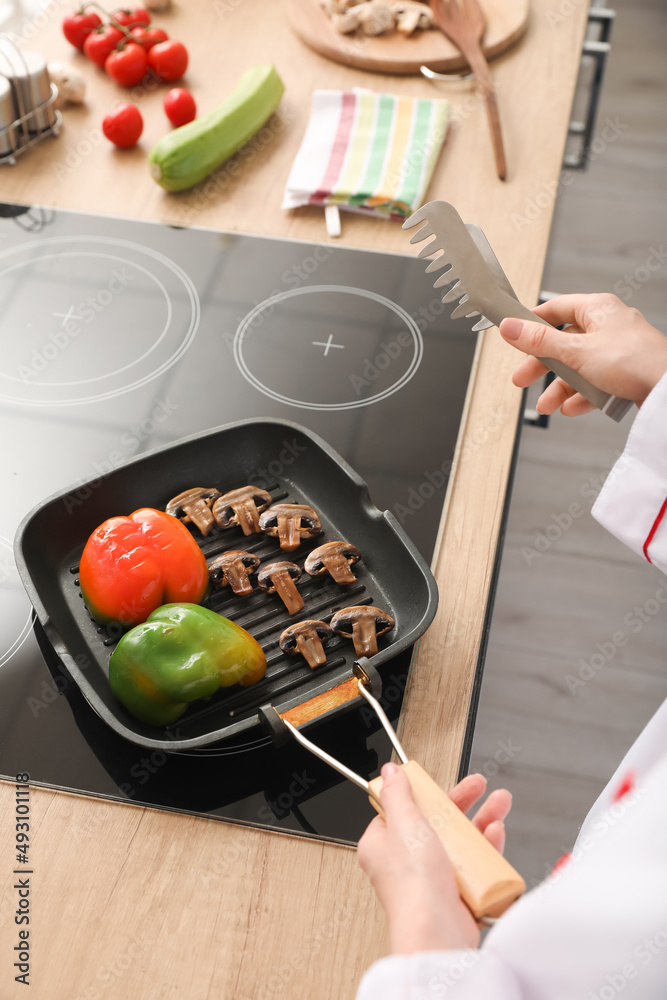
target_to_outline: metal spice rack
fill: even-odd
[[[58,90],[55,84],[50,83],[51,96],[48,100],[37,105],[27,105],[20,85],[12,88],[18,108],[19,116],[16,120],[0,129],[0,138],[15,129],[15,149],[0,155],[0,164],[7,163],[15,165],[17,157],[48,136],[58,136],[62,122],[62,116],[59,110],[54,109],[54,120],[52,124],[31,134],[29,126],[34,118],[53,106],[58,96]],[[19,59],[26,73],[26,79],[29,79],[29,69],[23,54],[10,36],[0,32],[0,75],[4,75],[2,66],[13,66],[6,52],[7,49]]]

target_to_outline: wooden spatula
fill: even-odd
[[[497,174],[501,180],[506,180],[506,163],[498,107],[492,77],[480,43],[486,26],[486,17],[477,0],[429,0],[436,23],[442,32],[460,49],[477,79],[479,90],[486,104],[491,130]]]

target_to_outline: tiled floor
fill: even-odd
[[[507,785],[514,794],[514,809],[508,821],[508,856],[531,885],[542,877],[573,842],[587,810],[633,740],[667,694],[667,610],[649,618],[587,683],[571,692],[571,680],[599,648],[612,653],[611,635],[623,627],[623,619],[655,594],[660,575],[605,532],[590,516],[591,505],[604,477],[622,449],[632,419],[629,415],[620,426],[597,414],[577,420],[554,418],[548,431],[524,428],[470,768],[490,774],[490,788]],[[667,8],[662,0],[616,0],[617,18],[597,126],[598,136],[608,121],[617,123],[618,136],[592,162],[587,173],[574,175],[558,202],[543,287],[555,291],[618,291],[651,254],[667,247],[667,74]],[[663,266],[646,282],[635,280],[630,302],[667,334],[667,266]],[[511,742],[511,759],[495,775],[498,741]],[[568,523],[570,503],[578,514]]]

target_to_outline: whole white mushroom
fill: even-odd
[[[78,70],[67,63],[60,61],[48,62],[48,70],[51,80],[57,86],[60,101],[76,104],[83,103],[86,89],[86,82],[83,76]]]

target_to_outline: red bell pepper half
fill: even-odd
[[[205,556],[185,526],[172,516],[153,508],[142,508],[127,516],[119,516],[108,519],[93,532],[87,542],[81,558],[79,572],[81,589],[86,606],[94,619],[103,624],[117,622],[125,628],[143,623],[151,612],[164,604],[185,602],[197,604],[202,600],[208,584],[208,574]]]

